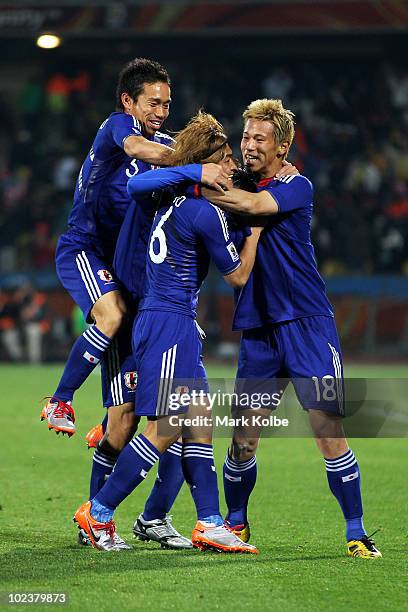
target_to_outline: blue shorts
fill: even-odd
[[[132,352],[131,339],[134,318],[129,314],[128,318],[123,324],[113,339],[110,346],[105,352],[101,361],[101,376],[103,405],[107,408],[130,402],[133,403],[135,398],[135,393],[138,379],[134,359]]]
[[[76,234],[69,232],[61,236],[58,242],[56,252],[56,269],[61,283],[81,309],[87,322],[93,322],[90,314],[94,304],[104,294],[120,289],[118,282],[114,277],[111,267],[104,260],[104,256],[100,247],[86,243]]]
[[[135,396],[135,411],[138,416],[164,416],[173,413],[177,414],[177,408],[170,403],[170,395],[181,391],[187,393],[192,390],[208,392],[208,387],[206,374],[202,359],[202,341],[195,320],[186,315],[173,312],[153,310],[142,310],[134,323],[132,343],[138,380]],[[179,408],[179,412],[184,411]]]
[[[344,388],[342,356],[334,318],[326,316],[312,316],[254,329],[243,331],[240,347],[236,387],[237,393],[247,393],[264,392],[281,394],[290,380],[293,384],[299,401],[305,410],[318,409],[344,416]]]

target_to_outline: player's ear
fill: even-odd
[[[278,149],[277,156],[283,158],[285,158],[288,152],[289,148],[289,142],[286,141],[282,143],[281,144]]]
[[[123,107],[125,111],[130,112],[131,108],[132,108],[133,100],[130,95],[126,92],[125,92],[121,94],[121,100]]]

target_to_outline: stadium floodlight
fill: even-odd
[[[43,34],[38,37],[36,41],[37,46],[44,49],[53,49],[57,47],[61,44],[61,38],[55,34],[47,33],[48,34]]]

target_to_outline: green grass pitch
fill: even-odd
[[[355,439],[350,442],[361,466],[366,525],[369,532],[381,528],[375,539],[384,556],[375,562],[346,558],[343,520],[339,509],[327,486],[323,463],[312,439],[264,439],[258,454],[258,483],[251,499],[250,516],[253,539],[261,551],[259,556],[226,555],[193,551],[164,551],[155,544],[135,541],[133,551],[108,555],[76,545],[76,529],[71,519],[76,507],[86,499],[92,453],[86,449],[84,434],[101,419],[99,377],[93,375],[76,397],[78,433],[71,439],[48,433],[45,424],[39,422],[40,398],[53,390],[61,370],[59,366],[30,367],[1,365],[1,428],[0,591],[22,591],[69,592],[69,608],[79,610],[260,610],[408,610],[408,439]],[[123,504],[116,516],[119,533],[131,543],[131,525],[142,508],[154,478],[153,474]],[[196,518],[188,489],[184,485],[172,511],[175,527],[188,536]],[[399,366],[360,366],[348,368],[348,375],[408,378],[408,367]],[[215,446],[219,477],[227,439],[216,439]],[[232,369],[212,366],[209,372],[212,376],[232,376]]]

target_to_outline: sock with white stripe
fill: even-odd
[[[205,521],[215,516],[220,518],[219,501],[219,496],[216,471],[214,463],[213,448],[212,444],[186,443],[183,446],[182,463],[185,480],[189,484],[197,512],[197,519]],[[211,520],[208,522],[215,522]]]
[[[161,456],[158,467],[158,472],[155,483],[143,511],[143,518],[147,521],[158,519],[163,519],[170,510],[177,496],[184,481],[181,458],[182,452],[182,443],[176,442],[167,449]]]
[[[162,454],[153,446],[145,436],[140,434],[126,445],[120,454],[115,467],[114,471],[94,499],[105,508],[113,510],[145,479],[149,471]],[[91,510],[92,517],[99,520],[97,515],[96,517]]]
[[[111,339],[105,335],[94,325],[86,330],[82,335],[78,337],[73,346],[65,366],[63,374],[53,397],[63,401],[71,401],[76,390],[79,389],[94,369],[101,359],[104,353],[111,343]]]
[[[112,450],[112,452],[108,452],[100,447],[100,443],[95,450],[93,457],[90,485],[90,494],[89,499],[93,499],[103,486],[110,475],[116,463],[119,453]]]
[[[360,485],[361,484],[359,467],[353,452],[350,448],[346,453],[334,459],[325,459],[326,470],[329,486],[333,494],[336,498],[342,510],[346,523],[346,536],[347,540],[359,539],[366,534],[362,520],[363,514],[363,510]]]
[[[228,450],[223,469],[223,477],[225,497],[228,509],[226,518],[232,526],[243,525],[248,524],[247,513],[249,498],[256,483],[257,473],[256,455],[245,461],[239,461],[232,459]]]

